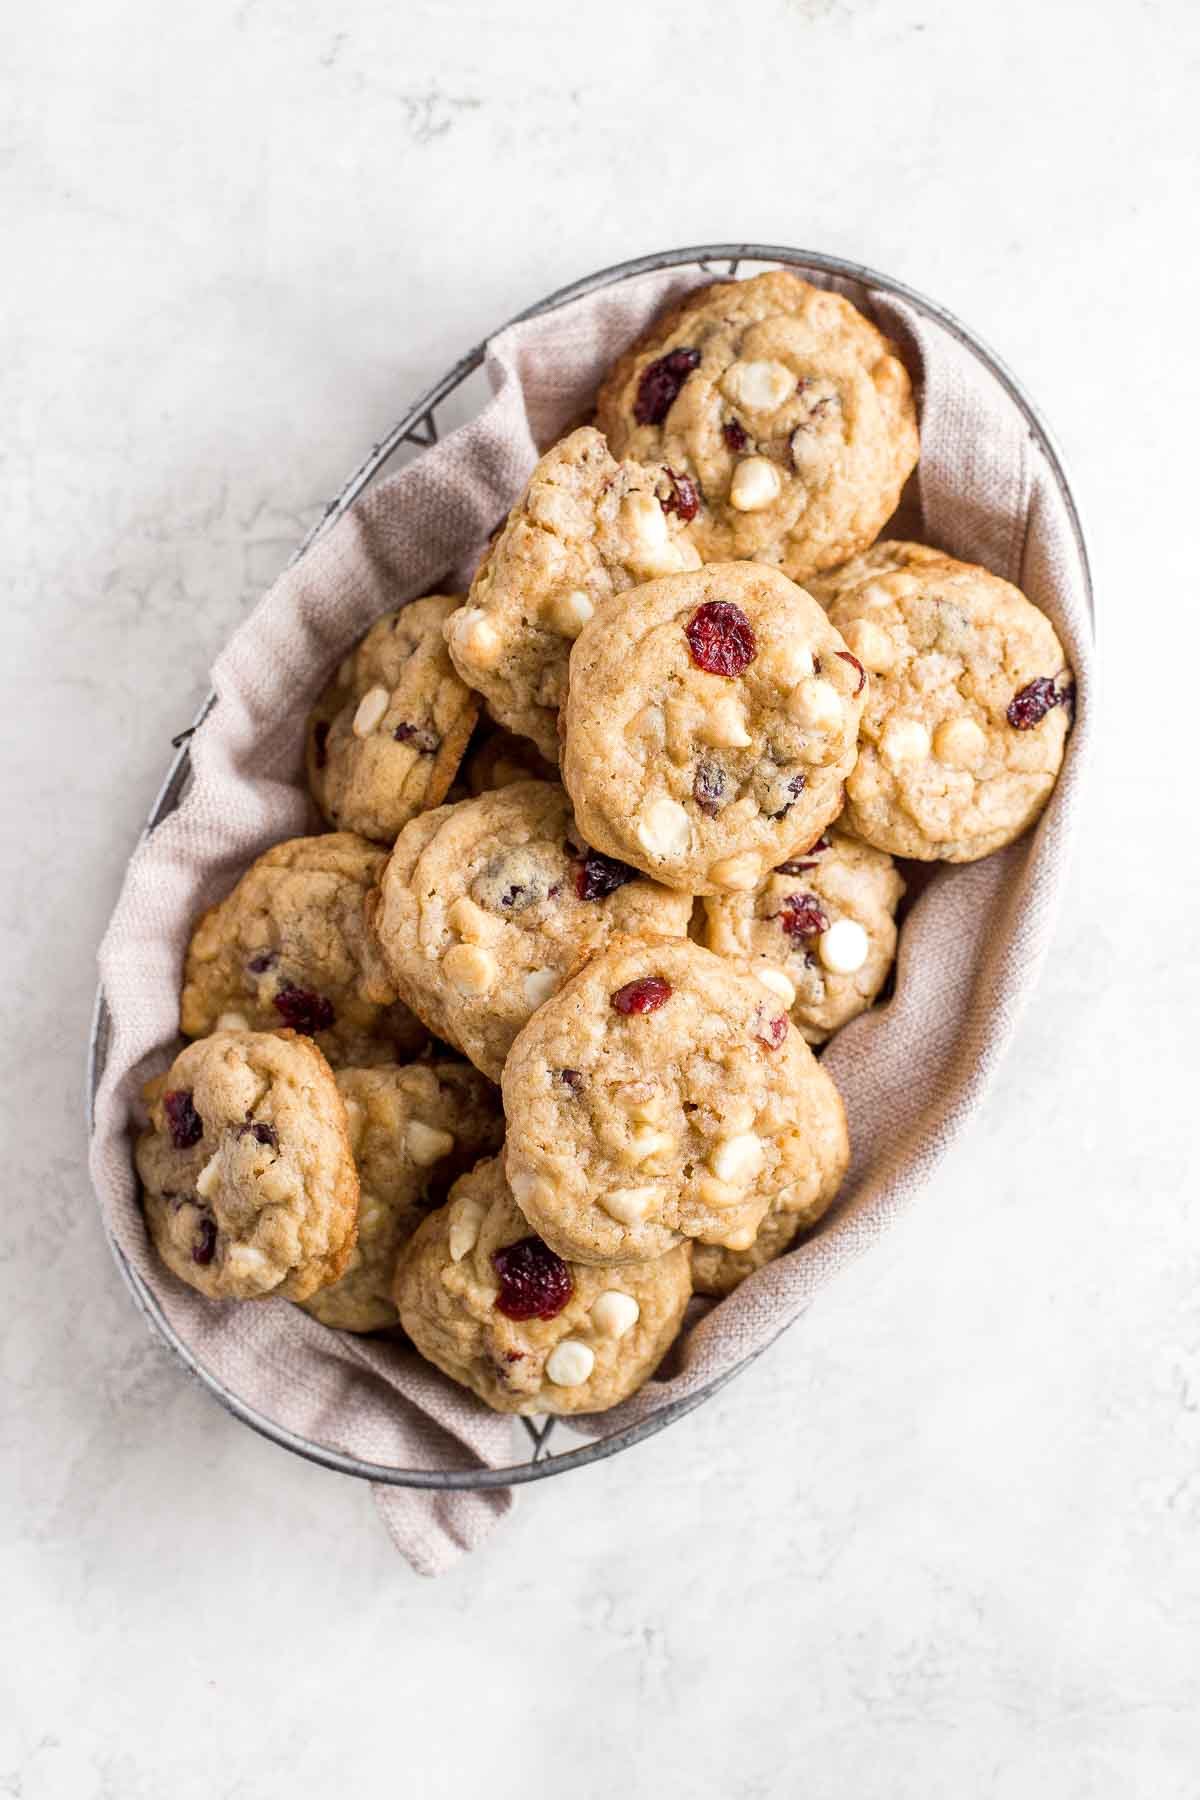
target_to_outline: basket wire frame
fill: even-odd
[[[531,1446],[527,1461],[498,1468],[479,1466],[450,1471],[395,1468],[370,1462],[301,1436],[247,1404],[200,1361],[167,1319],[152,1290],[129,1262],[106,1223],[106,1235],[116,1264],[144,1318],[190,1371],[229,1412],[258,1433],[311,1462],[354,1477],[395,1486],[435,1490],[500,1488],[537,1480],[610,1457],[651,1436],[703,1404],[763,1353],[785,1330],[698,1391],[664,1405],[632,1427],[554,1454],[550,1446],[557,1422],[553,1417],[519,1419]],[[511,318],[497,331],[555,310],[597,290],[651,272],[690,267],[718,278],[736,277],[743,264],[794,267],[860,283],[895,296],[938,325],[983,363],[1019,410],[1056,483],[1071,526],[1089,608],[1094,615],[1093,589],[1082,521],[1056,443],[1033,402],[1003,361],[948,311],[911,288],[867,266],[825,254],[777,245],[722,243],[664,251],[614,264],[557,290]],[[373,446],[288,561],[292,567],[318,537],[331,528],[404,447],[420,453],[439,441],[438,409],[483,365],[490,337],[476,345],[420,396],[385,437]],[[216,693],[209,691],[190,725],[171,740],[175,752],[147,817],[142,840],[180,803],[190,769],[190,741],[216,704]],[[106,1065],[112,1022],[102,988],[97,989],[90,1036],[86,1087],[88,1133],[93,1132],[96,1094]]]

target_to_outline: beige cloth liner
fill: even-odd
[[[486,367],[494,395],[480,415],[371,490],[282,576],[221,653],[211,676],[219,701],[191,742],[192,779],[181,805],[136,849],[99,958],[113,1029],[96,1111],[91,1167],[101,1206],[118,1241],[200,1363],[248,1404],[298,1434],[382,1465],[436,1469],[506,1464],[529,1454],[523,1427],[496,1415],[402,1346],[333,1333],[284,1301],[212,1305],[172,1278],[152,1255],[144,1231],[129,1149],[141,1081],[164,1066],[176,1043],[181,964],[192,921],[270,844],[312,828],[303,777],[303,719],[332,666],[379,613],[464,573],[523,485],[536,454],[585,412],[605,367],[664,305],[707,278],[693,270],[638,277],[503,332],[490,346]],[[940,868],[916,901],[902,931],[895,999],[841,1031],[824,1058],[846,1101],[855,1155],[839,1206],[812,1240],[758,1274],[689,1331],[667,1381],[657,1381],[592,1427],[608,1433],[707,1383],[771,1341],[913,1198],[975,1109],[1034,984],[1055,918],[1085,759],[1091,631],[1080,559],[1058,490],[1018,411],[984,367],[943,328],[885,294],[813,274],[849,295],[898,341],[919,387],[923,448],[910,532],[1017,582],[1054,620],[1079,678],[1079,707],[1061,780],[1035,833],[977,865]],[[513,1503],[512,1490],[440,1493],[375,1485],[390,1536],[415,1569],[433,1575],[475,1546]]]

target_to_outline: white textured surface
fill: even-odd
[[[44,0],[9,32],[2,64],[6,348],[0,366],[7,544],[0,635],[6,779],[3,1092],[0,1795],[187,1800],[395,1788],[435,1799],[469,1793],[906,1800],[953,1794],[1012,1800],[1192,1800],[1200,1765],[1200,1239],[1191,1207],[1199,970],[1191,703],[1174,695],[1200,651],[1193,543],[1200,275],[1193,235],[1200,16],[1185,0],[1016,0],[998,9],[941,0],[761,0],[722,12],[696,4],[438,6],[353,0],[332,12],[277,0],[173,8]],[[702,1412],[625,1458],[532,1490],[485,1550],[438,1584],[420,1584],[391,1552],[363,1489],[289,1459],[225,1418],[145,1336],[108,1261],[87,1195],[78,1122],[93,950],[167,748],[203,690],[206,661],[359,455],[427,379],[498,320],[547,289],[627,253],[725,235],[779,239],[862,257],[940,297],[997,346],[1037,394],[1062,440],[1093,530],[1111,730],[1093,773],[1090,842],[1074,871],[1055,962],[981,1125],[914,1214],[770,1355]]]

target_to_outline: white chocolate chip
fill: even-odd
[[[742,1228],[728,1236],[724,1247],[731,1251],[740,1252],[750,1249],[754,1243],[757,1236],[757,1230],[753,1228]]]
[[[595,1363],[594,1353],[589,1346],[576,1339],[566,1338],[556,1346],[545,1362],[546,1377],[557,1386],[570,1387],[582,1385],[592,1374]]]
[[[446,977],[461,994],[468,997],[479,997],[487,994],[494,987],[499,975],[499,965],[490,951],[471,944],[457,944],[448,949],[442,964]]]
[[[762,873],[762,862],[758,852],[746,851],[721,859],[711,865],[708,871],[709,879],[717,886],[728,891],[747,891],[756,887]]]
[[[448,1249],[452,1261],[458,1263],[475,1248],[484,1217],[484,1208],[476,1201],[468,1199],[458,1203],[451,1219],[448,1235]]]
[[[560,984],[560,977],[556,971],[548,968],[542,968],[531,972],[524,977],[522,988],[526,1003],[535,1010],[551,997]]]
[[[723,1210],[742,1203],[745,1197],[743,1190],[732,1186],[709,1175],[705,1175],[699,1180],[698,1189],[699,1199],[706,1205],[716,1210]]]
[[[485,944],[493,943],[503,932],[503,922],[477,905],[470,897],[464,895],[453,903],[446,915],[448,924],[466,943]]]
[[[636,1299],[621,1290],[609,1289],[600,1294],[590,1309],[590,1317],[593,1327],[604,1336],[613,1339],[619,1339],[628,1333],[640,1319],[640,1307]]]
[[[853,918],[843,918],[833,922],[819,937],[817,945],[820,960],[829,971],[839,974],[852,974],[862,967],[869,953],[869,937],[863,926]]]
[[[355,712],[352,728],[354,735],[360,739],[370,736],[381,723],[389,707],[390,699],[388,691],[384,686],[377,684],[369,689],[362,697]]]
[[[691,825],[684,807],[668,796],[660,795],[643,809],[636,828],[637,841],[649,856],[666,857],[678,857],[686,854],[691,844]]]
[[[630,567],[638,573],[651,576],[681,571],[685,564],[679,547],[671,538],[667,517],[655,495],[641,492],[627,494],[620,506],[620,522],[627,541],[627,559]]]
[[[549,1181],[531,1171],[526,1170],[518,1172],[510,1178],[510,1187],[518,1207],[545,1207],[554,1200],[554,1190]]]
[[[894,770],[905,764],[922,760],[929,756],[930,738],[927,728],[917,719],[899,715],[890,719],[880,739],[880,753],[887,766]]]
[[[416,1119],[408,1122],[405,1135],[410,1158],[419,1167],[431,1167],[453,1149],[455,1141],[453,1134],[441,1128],[431,1127]]]
[[[772,504],[780,492],[782,483],[779,471],[772,462],[762,456],[751,456],[739,462],[734,472],[730,492],[730,503],[737,511],[750,512],[761,510]]]
[[[658,1190],[652,1186],[608,1190],[598,1197],[598,1203],[609,1216],[620,1223],[631,1226],[643,1221],[657,1198]]]
[[[499,662],[502,651],[502,642],[495,628],[478,608],[467,608],[459,616],[461,622],[455,634],[455,640],[465,658],[479,668],[486,669],[492,668]]]
[[[588,595],[581,590],[574,590],[554,596],[548,607],[548,619],[554,630],[567,637],[575,639],[594,612],[594,606]]]
[[[735,362],[726,372],[721,382],[723,393],[734,405],[754,411],[768,412],[777,410],[795,390],[797,383],[796,375],[782,363],[768,359]]]
[[[203,1199],[209,1199],[217,1190],[220,1185],[220,1153],[216,1152],[203,1167],[196,1180],[196,1192]]]
[[[781,999],[786,1007],[790,1008],[795,1003],[796,993],[795,986],[782,970],[772,965],[759,964],[754,967],[754,972],[761,983]]]
[[[744,1187],[760,1173],[764,1159],[764,1146],[756,1133],[745,1131],[719,1141],[709,1160],[714,1174],[721,1181]]]
[[[781,686],[788,689],[795,687],[797,683],[813,675],[814,671],[813,653],[807,645],[793,640],[788,640],[775,646],[770,653],[769,662],[770,673]]]
[[[267,1288],[277,1285],[279,1272],[268,1256],[257,1246],[233,1243],[229,1245],[225,1258],[225,1273],[240,1282],[253,1281],[255,1285]]]
[[[750,746],[752,739],[746,728],[744,710],[738,699],[733,694],[718,698],[711,704],[699,725],[697,736],[704,742],[715,747],[740,748]]]
[[[789,703],[789,710],[793,718],[808,729],[819,731],[831,731],[841,722],[843,715],[843,702],[836,689],[827,681],[821,678],[811,678],[801,682],[793,691]]]
[[[675,1140],[671,1134],[656,1128],[651,1124],[645,1123],[637,1126],[631,1133],[629,1154],[634,1162],[645,1167],[647,1173],[666,1173],[661,1160],[671,1155],[675,1148]],[[653,1162],[657,1162],[655,1167],[648,1166]]]
[[[237,1011],[226,1011],[219,1015],[216,1024],[217,1030],[232,1031],[245,1031],[249,1029],[249,1023],[245,1015]]]
[[[899,650],[888,633],[869,619],[861,618],[852,621],[848,624],[843,635],[849,648],[869,672],[883,674],[894,668],[899,658]]]
[[[657,748],[665,743],[666,725],[664,708],[649,702],[631,719],[627,728],[627,734],[644,739]]]
[[[749,1131],[756,1121],[757,1109],[749,1100],[731,1097],[726,1100],[722,1110],[727,1136]]]
[[[962,715],[943,721],[936,729],[933,740],[934,751],[940,761],[954,768],[969,769],[978,763],[986,747],[986,735],[975,719]]]

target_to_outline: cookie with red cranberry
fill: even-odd
[[[307,734],[307,771],[312,796],[331,825],[389,844],[409,818],[441,802],[450,787],[478,716],[479,701],[451,666],[443,634],[445,622],[461,604],[461,597],[439,595],[419,599],[381,617],[346,657],[310,715]]]
[[[462,772],[467,792],[472,796],[504,787],[521,780],[558,780],[557,766],[549,764],[540,754],[533,741],[497,727],[487,735],[476,749],[471,750],[464,762]]]
[[[398,1323],[391,1291],[399,1250],[431,1210],[443,1200],[452,1182],[484,1155],[498,1151],[503,1141],[503,1119],[497,1089],[465,1063],[445,1062],[339,1070],[336,1081],[346,1107],[349,1139],[359,1177],[357,1239],[341,1278],[302,1304],[313,1316],[331,1328],[361,1333],[384,1329]]]
[[[501,1082],[507,1122],[506,1171],[518,1204],[531,1225],[560,1255],[582,1262],[634,1263],[661,1255],[686,1238],[745,1251],[773,1201],[799,1208],[844,1167],[846,1136],[842,1103],[777,997],[745,966],[721,959],[685,938],[660,942],[620,940],[593,958],[530,1020],[513,1045]]]
[[[698,505],[687,532],[705,561],[747,557],[772,563],[800,582],[869,546],[897,505],[903,484],[917,462],[918,438],[911,383],[895,346],[847,300],[782,270],[743,281],[717,284],[692,294],[657,324],[619,360],[597,397],[598,422],[615,455],[665,464],[690,480]]]
[[[555,445],[537,465],[527,488],[475,576],[466,606],[449,616],[445,629],[451,657],[462,679],[485,696],[490,714],[513,731],[528,737],[553,765],[558,762],[558,714],[565,692],[569,652],[585,621],[610,597],[660,573],[698,567],[700,559],[685,535],[695,502],[691,484],[662,467],[615,462],[600,432],[585,426]]]
[[[437,1036],[459,1049],[487,1075],[498,1080],[513,1039],[530,1016],[586,957],[603,948],[614,932],[681,936],[688,924],[690,900],[644,879],[627,865],[594,853],[578,834],[565,793],[557,783],[525,781],[419,816],[401,832],[383,875],[374,905],[374,926],[400,995]]]
[[[665,577],[612,600],[583,630],[572,653],[562,773],[583,832],[600,849],[683,891],[703,894],[754,889],[768,871],[813,841],[841,808],[843,783],[854,763],[867,677],[815,601],[778,571],[750,562],[713,564],[693,573]]]
[[[309,1039],[291,1032],[261,1033],[220,1031],[181,1051],[166,1074],[145,1087],[151,1126],[139,1139],[136,1154],[147,1226],[158,1253],[170,1271],[210,1300],[243,1300],[277,1296],[301,1302],[342,1275],[353,1246],[358,1202],[358,1180],[348,1138],[345,1108],[326,1059]]]
[[[493,1408],[502,1412],[566,1414],[605,1410],[631,1395],[652,1375],[676,1336],[691,1292],[688,1250],[681,1246],[652,1261],[617,1267],[566,1262],[535,1235],[514,1203],[498,1156],[457,1181],[446,1204],[424,1221],[401,1254],[394,1291],[401,1323],[419,1351],[453,1380],[469,1388]]]
[[[922,860],[971,861],[1009,844],[1035,821],[1051,795],[1064,753],[1074,693],[1072,673],[1053,625],[1017,588],[986,571],[920,545],[881,543],[824,584],[831,622],[870,674],[857,763],[847,778],[844,824],[857,838],[896,855]]]
[[[187,950],[180,1028],[188,1037],[201,1037],[221,1027],[264,1031],[289,1027],[313,1037],[334,1067],[403,1060],[420,1050],[427,1034],[398,998],[381,953],[366,923],[365,900],[386,863],[387,851],[354,834],[345,832],[288,840],[271,848],[254,862],[227,897],[200,917]]]
[[[702,941],[717,954],[752,960],[758,974],[787,1005],[793,1023],[809,1043],[820,1043],[872,1004],[893,965],[897,939],[895,912],[906,885],[889,856],[831,827],[812,846],[775,869],[755,891],[705,898],[706,927]]]

